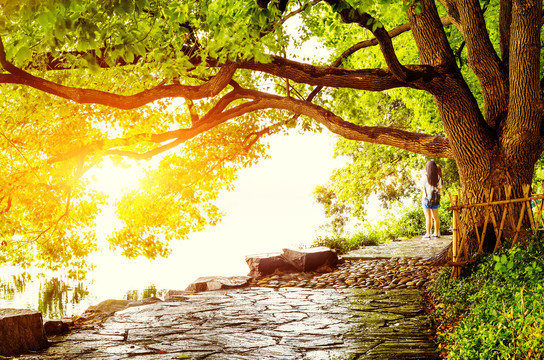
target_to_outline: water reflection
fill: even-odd
[[[80,275],[76,277],[50,274],[46,275],[42,273],[36,272],[21,271],[17,272],[12,269],[2,268],[2,275],[0,275],[0,307],[27,308],[40,311],[44,318],[60,318],[72,315],[79,304],[85,301],[89,294],[88,285],[85,278]],[[11,275],[5,275],[11,272]]]
[[[135,301],[151,297],[158,297],[163,298],[167,290],[157,288],[156,284],[149,284],[141,290],[130,290],[124,289],[117,295],[110,293],[107,298],[97,297],[95,280],[88,278],[85,273],[80,272],[75,277],[74,274],[53,272],[45,274],[36,270],[31,272],[12,268],[0,267],[0,308],[25,308],[40,311],[45,319],[57,319],[82,314],[90,305],[94,305],[108,298],[119,298],[123,296],[125,300]]]
[[[53,318],[61,318],[67,316],[67,305],[77,305],[89,295],[88,286],[81,281],[79,281],[71,287],[69,283],[71,281],[55,277],[40,283],[38,306],[38,311],[40,311],[44,317]]]
[[[125,296],[125,300],[129,300],[133,301],[147,298],[152,297],[163,297],[167,291],[164,289],[159,290],[155,285],[152,284],[147,287],[143,289],[143,291],[134,290],[130,290],[126,292]]]
[[[25,271],[24,273],[11,275],[11,281],[3,281],[0,278],[0,298],[8,299],[10,300],[14,298],[15,294],[24,292],[26,288],[27,283],[33,280],[32,279],[31,275]]]

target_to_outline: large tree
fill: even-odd
[[[309,132],[322,126],[346,139],[390,146],[430,157],[456,160],[463,189],[479,193],[482,188],[510,183],[519,195],[523,184],[530,183],[542,149],[541,29],[543,21],[542,1],[502,0],[498,1],[412,0],[397,4],[369,0],[285,1],[248,0],[190,1],[137,0],[77,1],[36,0],[25,2],[3,1],[0,10],[0,76],[3,118],[0,127],[0,236],[3,261],[27,263],[35,253],[45,262],[65,263],[83,256],[96,247],[93,224],[105,196],[92,191],[85,173],[106,157],[144,159],[161,156],[160,164],[149,172],[139,191],[128,194],[118,202],[118,214],[125,226],[109,238],[112,245],[121,247],[128,256],[168,254],[168,241],[217,222],[220,214],[213,201],[222,189],[231,187],[238,168],[253,164],[267,152],[263,137],[294,127]],[[401,101],[412,110],[409,127],[379,124],[364,117],[376,92]],[[297,51],[307,42],[321,42],[331,61],[301,56]]]

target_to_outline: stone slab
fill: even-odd
[[[5,356],[10,356],[32,351],[39,350],[45,348],[49,345],[43,325],[43,321],[41,313],[36,311],[23,309],[0,309],[0,355]]]
[[[52,347],[30,356],[21,356],[19,360],[62,360],[70,358],[85,359],[172,359],[185,355],[192,359],[300,359],[418,359],[425,360],[438,359],[433,342],[429,338],[429,321],[421,310],[421,298],[417,290],[398,290],[390,291],[353,289],[349,290],[288,288],[274,290],[266,288],[249,287],[241,289],[195,293],[182,301],[156,303],[145,306],[128,308],[115,314],[91,330],[85,330],[58,337]],[[379,315],[383,310],[383,317],[380,321]]]
[[[314,271],[324,266],[333,267],[338,263],[338,258],[337,254],[327,247],[316,247],[318,248],[300,249],[291,249],[287,248],[283,250],[282,256],[295,266],[300,272],[307,272]]]
[[[252,277],[246,276],[234,276],[230,277],[218,276],[209,276],[205,277],[200,277],[189,285],[186,289],[186,291],[193,292],[209,291],[230,289],[235,288],[246,286],[251,278]]]
[[[265,253],[249,255],[246,256],[245,259],[250,271],[248,275],[252,277],[257,278],[278,272],[282,273],[289,272],[295,272],[299,270],[283,258],[281,253],[277,252],[278,253]]]

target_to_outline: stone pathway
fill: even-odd
[[[452,240],[452,236],[444,236],[434,240],[423,240],[419,238],[405,241],[392,242],[376,246],[370,246],[349,252],[341,258],[345,261],[332,271],[322,274],[313,272],[277,275],[268,276],[254,281],[250,285],[273,288],[296,287],[345,289],[347,288],[380,289],[422,289],[429,285],[438,273],[440,269],[428,263],[425,259],[445,248]]]
[[[412,268],[422,273],[425,265],[420,258],[428,255],[430,241],[413,240],[380,246],[382,252],[372,249],[374,256],[387,259],[366,260],[365,249],[348,255],[348,260],[332,273],[312,276],[320,279],[324,285],[307,280],[307,285],[286,284],[289,280],[283,279],[273,286],[269,282],[241,289],[205,292],[174,297],[179,301],[166,301],[119,311],[104,321],[66,335],[52,338],[52,347],[36,354],[20,356],[19,360],[110,359],[136,359],[140,360],[163,359],[264,359],[380,360],[385,359],[437,359],[429,322],[423,311],[419,286],[413,279],[415,272],[408,276],[407,269]],[[411,259],[398,258],[399,253],[394,251],[395,245],[419,250],[410,252]],[[384,262],[380,273],[371,272],[375,261]],[[448,242],[447,238],[442,238],[440,250]],[[394,272],[404,270],[404,277]],[[433,271],[427,270],[429,279]],[[388,270],[387,265],[396,264]]]
[[[453,238],[451,235],[442,235],[440,238],[428,240],[423,240],[419,237],[414,239],[401,241],[395,241],[375,246],[370,246],[351,251],[342,257],[345,259],[383,258],[393,258],[397,257],[408,258],[427,258],[439,252],[452,242]]]
[[[248,288],[229,291],[218,291],[199,293],[179,302],[161,302],[145,306],[130,308],[119,312],[94,328],[80,331],[53,339],[53,346],[41,354],[23,356],[19,359],[139,359],[143,360],[188,358],[193,359],[370,359],[435,359],[434,344],[429,339],[431,334],[428,320],[421,311],[419,293],[413,290],[382,291],[364,290],[350,290],[342,292],[332,289],[280,289]]]

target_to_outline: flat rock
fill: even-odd
[[[283,258],[281,253],[277,252],[275,253],[265,253],[249,255],[245,258],[250,270],[248,275],[255,278],[259,278],[263,276],[279,272],[282,273],[296,272],[299,270]]]
[[[44,322],[44,327],[47,337],[50,337],[66,333],[70,331],[70,327],[68,322],[61,320],[49,320]]]
[[[96,305],[90,306],[86,311],[91,311],[111,314],[124,309],[127,308],[130,301],[126,300],[109,299],[103,301]]]
[[[23,309],[0,309],[0,355],[7,356],[17,355],[26,352],[39,350],[48,347],[49,345],[43,325],[43,321],[41,313],[36,311]]]
[[[133,301],[129,300],[123,300],[111,299],[105,300],[96,305],[90,306],[87,310],[87,312],[95,312],[108,314],[112,314],[119,311],[123,310],[129,307],[139,306],[152,304],[156,302],[163,301],[156,297],[150,297],[145,299]]]
[[[249,276],[256,278],[261,278],[268,275],[275,274],[285,274],[289,273],[315,271],[321,269],[327,269],[324,271],[331,271],[334,266],[338,263],[338,258],[335,252],[326,247],[311,248],[299,250],[289,249],[283,249],[283,252],[255,254],[246,256],[246,262],[250,269]]]
[[[282,258],[283,257],[301,272],[314,271],[324,266],[333,267],[338,263],[338,258],[337,254],[327,247],[319,247],[315,248],[303,249],[296,250],[287,248],[283,250]]]
[[[209,291],[218,290],[222,290],[241,287],[246,286],[251,279],[251,276],[234,276],[230,277],[218,276],[210,276],[206,277],[200,277],[192,283],[187,287],[186,291],[193,292]]]

